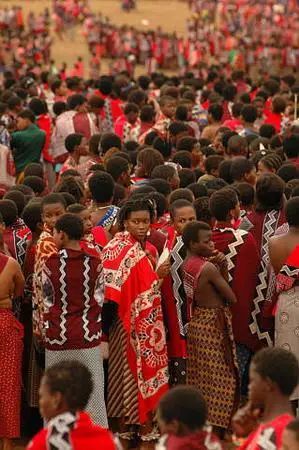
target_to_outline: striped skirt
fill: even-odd
[[[108,429],[108,425],[106,409],[104,397],[104,376],[103,363],[100,351],[100,346],[95,347],[86,349],[63,350],[55,351],[46,349],[45,354],[45,364],[47,368],[62,361],[71,360],[77,360],[86,366],[91,371],[93,382],[93,391],[89,400],[86,410],[91,416],[94,423]]]
[[[138,387],[136,382],[129,367],[126,355],[127,337],[124,329],[120,320],[117,320],[110,329],[109,334],[109,355],[108,378],[108,399],[107,410],[109,418],[116,418],[123,419],[124,423],[128,425],[139,424],[138,403]]]

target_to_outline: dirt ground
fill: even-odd
[[[179,35],[184,35],[186,27],[186,20],[190,13],[186,3],[182,1],[170,0],[137,0],[137,9],[130,13],[126,13],[121,10],[120,4],[120,0],[89,0],[89,4],[94,11],[100,12],[104,15],[109,17],[111,22],[120,25],[125,24],[132,25],[141,30],[152,29],[161,26],[165,31],[170,32],[176,31]],[[81,34],[78,27],[74,33],[67,35],[63,41],[60,41],[57,36],[52,35],[54,40],[52,56],[59,67],[62,62],[66,62],[69,69],[79,55],[84,58],[86,72],[88,68],[89,54],[85,39]],[[51,8],[51,0],[21,0],[17,1],[7,0],[0,0],[0,7],[9,6],[13,4],[23,5],[25,14],[32,10],[38,13],[46,7]],[[103,60],[102,65],[102,72],[107,71],[107,61]],[[143,26],[142,20],[147,20],[149,25]],[[139,66],[137,73],[144,71]]]

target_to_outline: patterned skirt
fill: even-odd
[[[275,318],[275,346],[281,347],[294,353],[299,361],[299,286],[295,286],[294,288],[280,294],[279,297]],[[291,400],[299,400],[299,384],[291,396]]]
[[[91,416],[93,421],[97,424],[108,429],[108,425],[106,409],[104,397],[104,376],[103,363],[100,351],[100,346],[95,347],[86,349],[64,350],[55,351],[46,349],[45,354],[45,362],[46,368],[63,361],[68,360],[77,360],[86,366],[91,371],[93,382],[93,391],[89,400],[86,410]]]
[[[21,387],[22,381],[21,376],[23,341],[23,326],[14,316],[10,310],[0,309],[0,438],[15,438],[20,436],[20,419],[21,397]]]
[[[123,424],[133,425],[134,424],[139,425],[138,400],[138,386],[130,370],[126,354],[126,349],[127,341],[126,334],[121,322],[118,318],[109,331],[109,355],[108,378],[108,402],[107,407],[108,417],[122,419]]]
[[[196,307],[194,311],[194,315],[189,323],[187,337],[187,384],[197,387],[203,395],[208,405],[208,421],[212,425],[224,428],[229,428],[232,416],[238,406],[239,400],[239,376],[235,345],[233,336],[231,314],[229,308],[215,308],[213,309]]]

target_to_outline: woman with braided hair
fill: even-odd
[[[147,241],[147,237],[154,214],[153,204],[149,199],[131,199],[120,209],[118,218],[120,230],[104,249],[102,254],[105,282],[105,302],[103,312],[103,331],[109,335],[108,416],[115,419],[118,424],[122,423],[121,436],[122,440],[133,440],[136,436],[132,429],[132,425],[138,425],[139,435],[143,443],[157,438],[152,429],[152,413],[164,392],[168,389],[168,362],[165,333],[162,313],[160,289],[161,280],[168,274],[170,268],[168,261],[156,268],[156,261],[154,257],[157,253]]]

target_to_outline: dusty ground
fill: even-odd
[[[90,0],[89,3],[94,11],[101,12],[110,18],[111,22],[119,25],[124,24],[132,25],[140,29],[144,30],[148,28],[153,29],[160,25],[166,32],[171,32],[175,31],[181,35],[185,33],[186,20],[189,14],[188,6],[183,1],[169,0],[137,0],[137,9],[130,13],[126,13],[121,10],[119,0]],[[89,55],[85,39],[81,34],[78,28],[72,36],[66,36],[65,41],[60,41],[57,36],[53,36],[54,42],[52,56],[58,65],[65,61],[70,68],[78,56],[82,56],[84,58],[86,70],[88,66]],[[38,13],[46,7],[51,8],[51,0],[21,0],[13,2],[10,0],[0,0],[0,7],[7,6],[13,4],[22,4],[25,13],[32,10]],[[103,61],[102,67],[102,71],[107,70],[107,62]],[[150,24],[146,27],[141,23],[145,18]],[[138,73],[143,69],[139,68]]]

